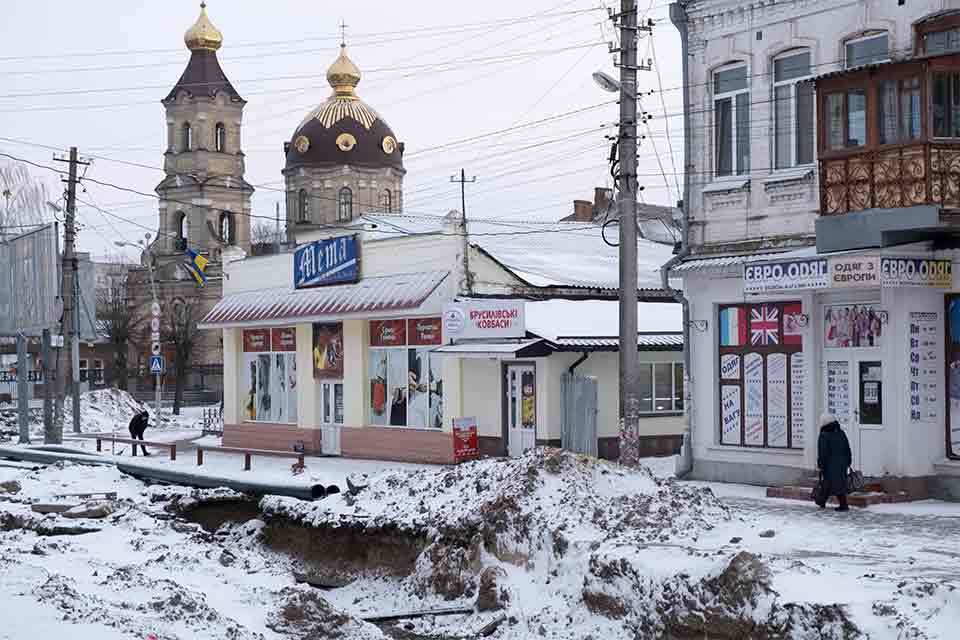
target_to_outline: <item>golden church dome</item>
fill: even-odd
[[[206,12],[206,4],[202,1],[200,15],[195,23],[191,28],[187,30],[184,36],[184,41],[188,49],[192,51],[216,51],[222,46],[223,40],[222,34],[212,23],[209,19]]]
[[[361,78],[361,74],[359,69],[346,54],[346,45],[342,43],[339,57],[329,68],[327,72],[327,80],[337,95],[345,96],[354,94],[354,89],[359,83]]]

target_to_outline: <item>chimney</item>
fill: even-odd
[[[595,188],[594,203],[594,217],[600,216],[606,209],[609,205],[612,199],[612,189],[608,188],[598,187]]]
[[[586,200],[574,200],[574,211],[573,220],[579,222],[590,222],[593,218],[593,203]]]

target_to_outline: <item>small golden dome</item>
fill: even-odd
[[[355,94],[354,89],[360,83],[361,75],[359,68],[350,60],[346,53],[346,45],[342,43],[340,54],[336,61],[330,66],[327,72],[327,79],[334,91],[336,95],[345,96],[351,96]]]
[[[222,34],[212,23],[209,19],[206,12],[206,4],[202,1],[200,15],[194,25],[186,31],[184,38],[185,43],[188,49],[192,51],[216,51],[222,46],[223,40]]]

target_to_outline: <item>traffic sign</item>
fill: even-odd
[[[160,339],[160,335],[159,331],[153,331],[151,334],[151,338],[152,342],[158,342]]]
[[[159,317],[155,317],[151,319],[151,330],[154,332],[158,332],[160,329],[160,321]]]
[[[152,314],[154,317],[158,317],[161,315],[161,311],[160,306],[158,302],[153,302],[151,306],[151,310]]]
[[[161,354],[161,346],[159,342],[153,342],[152,347],[152,354],[153,356],[157,356]]]
[[[163,355],[155,355],[150,357],[150,373],[154,375],[161,375],[165,373],[165,363]]]

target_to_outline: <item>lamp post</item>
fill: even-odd
[[[136,243],[125,241],[115,241],[116,247],[132,247],[140,250],[146,255],[152,296],[152,320],[157,320],[151,325],[152,335],[152,347],[151,354],[156,355],[161,355],[160,349],[159,330],[160,306],[155,282],[153,258],[149,243],[151,235],[148,231],[143,238]],[[161,394],[161,372],[155,372],[155,411],[156,427],[160,428]]]

